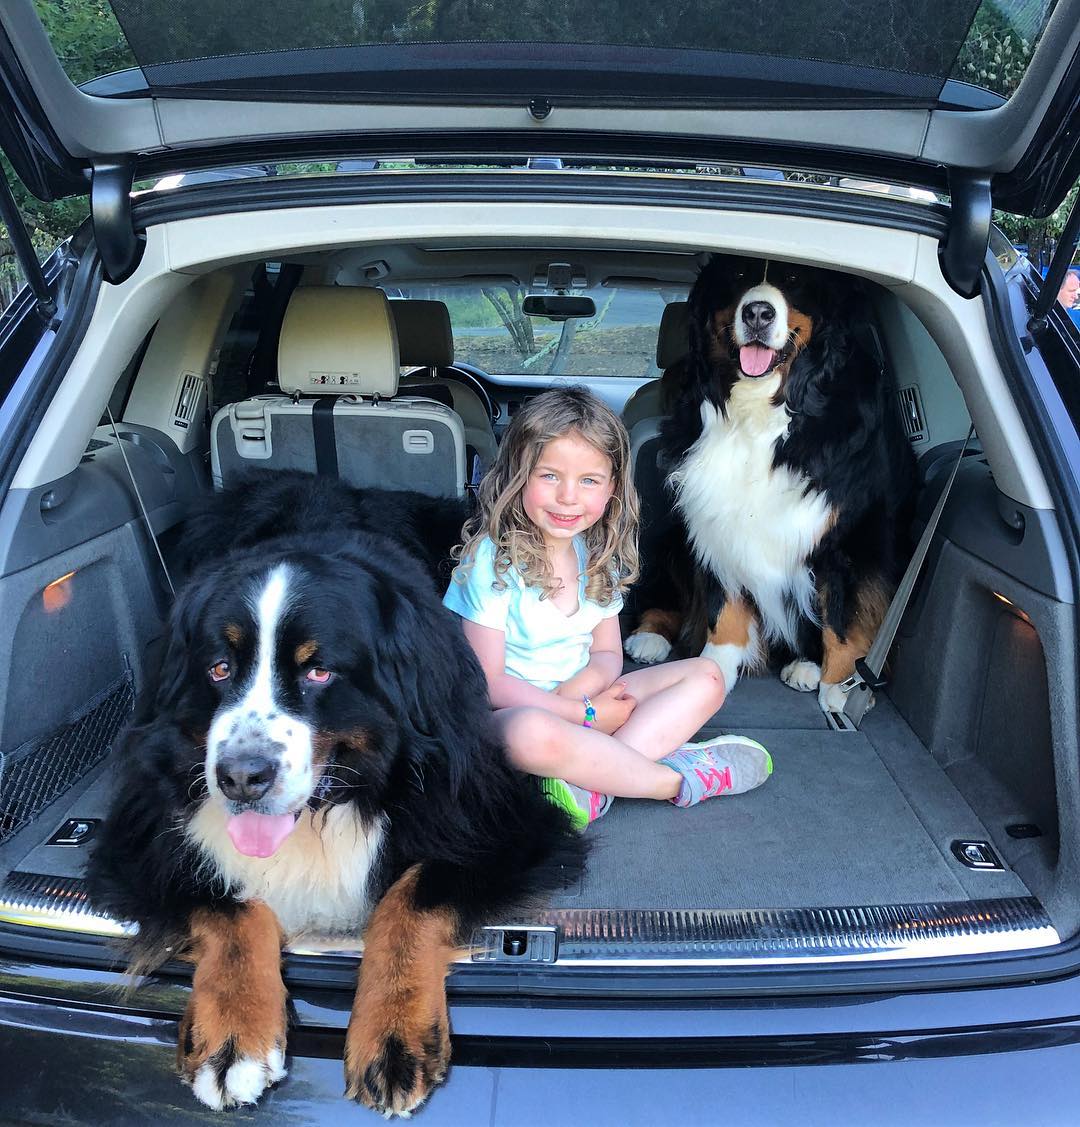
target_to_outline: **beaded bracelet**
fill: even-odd
[[[596,711],[589,697],[583,694],[583,699],[585,707],[585,714],[583,722],[584,727],[592,728],[596,720]]]

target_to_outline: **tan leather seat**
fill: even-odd
[[[446,374],[454,366],[454,348],[451,323],[447,306],[442,302],[432,300],[400,299],[389,303],[396,324],[401,366],[416,368],[401,379],[401,387],[414,394],[426,394],[437,388],[444,389],[454,410],[461,418],[465,428],[466,442],[479,456],[481,472],[493,465],[497,452],[497,445],[488,411],[480,396],[467,383]]]
[[[688,352],[688,312],[687,301],[668,303],[665,308],[658,331],[656,350],[656,365],[664,374],[683,360]],[[659,418],[667,413],[663,402],[661,378],[642,385],[627,401],[621,414],[628,431],[643,420]]]
[[[211,426],[211,457],[215,486],[228,487],[253,468],[297,469],[338,476],[352,485],[415,490],[438,496],[460,496],[466,485],[466,442],[463,422],[452,408],[418,395],[399,395],[399,353],[395,326],[385,294],[371,287],[301,287],[293,292],[282,323],[278,351],[278,394],[258,396],[229,405],[217,413]]]

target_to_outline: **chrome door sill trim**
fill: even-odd
[[[1056,946],[1062,941],[1041,904],[1033,896],[933,903],[815,908],[672,910],[588,909],[551,910],[502,922],[503,931],[517,931],[532,925],[558,928],[558,951],[555,963],[535,963],[524,952],[520,958],[499,956],[489,940],[475,942],[472,949],[457,960],[458,964],[558,967],[765,966],[828,963],[841,964],[939,958],[1025,951]],[[91,912],[82,880],[15,872],[0,885],[0,922],[115,938],[135,934],[135,927]],[[309,936],[296,939],[287,949],[294,954],[357,957],[362,949],[353,936]]]

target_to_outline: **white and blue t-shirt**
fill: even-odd
[[[450,609],[467,620],[505,633],[505,671],[549,692],[588,665],[594,628],[603,620],[619,614],[623,599],[617,594],[606,607],[585,597],[586,548],[582,536],[575,536],[573,541],[579,564],[578,608],[574,614],[566,615],[548,598],[541,598],[542,589],[527,585],[512,565],[501,577],[505,589],[495,590],[494,542],[486,537],[478,543],[471,567],[458,567],[442,602]]]

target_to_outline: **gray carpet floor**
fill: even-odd
[[[856,734],[829,731],[813,694],[795,693],[771,675],[742,681],[700,735],[737,730],[764,742],[774,757],[774,775],[760,788],[745,795],[715,799],[685,811],[659,801],[617,800],[609,813],[586,831],[593,849],[588,874],[555,902],[566,908],[758,908],[886,904],[1026,895],[1026,887],[1013,872],[978,872],[963,867],[949,851],[953,839],[989,839],[989,833],[887,699],[882,698]],[[0,847],[0,877],[10,868],[59,876],[79,875],[86,851],[43,844],[66,817],[101,818],[108,806],[112,784],[107,762],[49,807],[30,826]]]
[[[953,840],[989,839],[985,827],[886,698],[882,697],[856,733],[830,731],[812,693],[800,694],[784,686],[774,674],[741,681],[723,707],[701,731],[700,738],[719,731],[741,732],[763,742],[774,758],[774,774],[763,786],[748,794],[714,799],[686,811],[648,800],[616,800],[608,814],[586,831],[592,842],[589,871],[578,885],[561,895],[556,906],[568,908],[762,908],[891,904],[1026,895],[1028,890],[1013,872],[970,871],[951,854]]]

